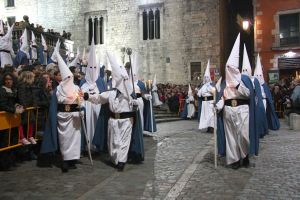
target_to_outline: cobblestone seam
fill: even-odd
[[[202,148],[197,155],[194,158],[191,164],[188,166],[179,179],[170,190],[166,196],[165,199],[166,200],[176,199],[184,188],[186,184],[189,180],[199,165],[199,163],[203,160],[204,156],[210,152],[213,146],[214,142],[214,138],[212,138],[206,145],[203,150]]]

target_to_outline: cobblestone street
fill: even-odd
[[[252,167],[235,170],[224,167],[224,159],[219,159],[219,166],[215,171],[213,163],[213,134],[201,133],[197,130],[198,125],[196,121],[178,121],[158,124],[158,131],[154,137],[144,137],[146,157],[143,164],[130,164],[126,165],[124,172],[119,172],[110,166],[106,155],[94,155],[94,164],[92,168],[86,156],[82,160],[82,164],[78,165],[78,169],[72,170],[64,175],[58,167],[46,168],[36,168],[36,161],[24,161],[11,171],[0,172],[0,199],[120,199],[300,199],[300,132],[289,131],[283,120],[281,130],[269,133],[261,142],[260,156],[251,159]]]

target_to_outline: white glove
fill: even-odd
[[[134,99],[133,98],[130,102],[131,106],[132,105],[138,106],[139,104],[138,105],[138,100]]]
[[[151,100],[152,98],[153,97],[149,94],[145,94],[144,97],[146,100]]]

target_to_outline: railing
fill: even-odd
[[[21,114],[14,114],[2,111],[0,113],[0,144],[1,142],[0,151],[4,151],[18,147],[23,145],[19,142],[20,137],[20,128],[22,124],[21,119]],[[29,129],[30,119],[31,115],[35,115],[34,129],[33,133],[33,137],[37,140],[39,139],[37,134],[39,131],[43,131],[39,125],[39,123],[45,123],[47,118],[47,112],[43,110],[43,113],[40,112],[40,108],[36,107],[29,107],[24,111],[26,115],[27,127],[26,134],[24,133],[25,134],[28,140],[29,134]],[[40,121],[39,118],[39,114],[44,114],[45,118],[44,121]],[[16,140],[15,142],[16,138],[17,136],[17,142]]]
[[[300,45],[300,32],[290,32],[286,33],[282,32],[284,33],[276,34],[273,37],[275,42],[273,46],[271,47],[274,49],[282,48],[293,47],[299,47]]]
[[[43,32],[45,31],[41,28],[35,28],[31,26],[25,22],[16,22],[12,33],[14,40],[13,44],[17,44],[19,43],[19,39],[21,36],[24,29],[26,28],[28,32],[27,33],[27,37],[30,42],[31,38],[31,30],[35,35],[37,44],[40,45],[41,43],[41,35],[42,33],[45,39],[49,50],[54,49],[55,46],[58,39],[61,41],[60,51],[64,56],[67,50],[72,51],[73,49],[73,44],[74,42],[54,33],[48,32]],[[14,50],[17,51],[19,47],[14,46]]]

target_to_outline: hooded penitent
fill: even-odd
[[[157,85],[156,75],[155,73],[152,84],[152,91],[157,91],[158,89],[156,83]]]
[[[132,85],[130,83],[129,77],[126,70],[122,64],[120,64],[120,61],[117,61],[116,57],[109,53],[107,53],[108,58],[112,69],[112,77],[113,87],[117,88],[129,101],[130,97],[130,93],[131,95],[133,90],[132,88]]]
[[[69,67],[77,67],[77,65],[79,61],[80,57],[80,52],[78,47],[77,49],[77,54],[75,58],[73,60],[69,65]]]
[[[56,45],[52,54],[51,58],[52,62],[57,63],[58,63],[57,56],[58,53],[59,55],[60,43],[59,38],[56,43]],[[56,52],[57,50],[57,54]]]
[[[25,31],[24,29],[22,36],[20,38],[21,44],[20,51],[21,51],[26,54],[28,60],[30,58],[29,51],[28,37],[27,33],[27,29],[25,27]]]
[[[241,79],[241,74],[239,70],[239,55],[240,37],[240,33],[237,37],[233,47],[230,55],[227,61],[225,71],[226,79],[226,83],[227,87],[235,87],[240,83]]]
[[[192,91],[190,84],[189,83],[188,96],[193,96]]]
[[[74,77],[72,73],[66,64],[57,50],[56,48],[54,52],[54,53],[56,57],[58,64],[59,69],[61,74],[62,81],[60,82],[58,90],[61,95],[67,97],[69,102],[74,102],[74,101],[77,97],[77,93],[76,95],[77,90],[74,84]]]
[[[259,54],[258,54],[257,58],[256,65],[254,72],[254,77],[256,77],[261,85],[263,85],[265,82],[264,78],[263,73],[262,67]]]
[[[210,68],[210,61],[209,59],[207,65],[204,75],[203,80],[203,84],[210,83],[211,83]]]
[[[84,47],[83,51],[82,60],[82,65],[86,66],[88,61],[87,60],[86,50]]]
[[[242,73],[243,74],[244,74],[250,77],[252,76],[252,71],[248,55],[247,50],[245,44],[244,45],[243,58]]]
[[[10,28],[9,26],[7,32],[4,36],[0,38],[0,55],[1,67],[3,67],[7,64],[13,65],[12,57],[14,54],[12,47],[12,33],[14,25]],[[2,23],[1,21],[0,23]]]
[[[94,42],[94,38],[93,37],[91,44],[89,54],[88,61],[87,65],[85,78],[86,82],[90,85],[95,85],[99,75],[99,70],[96,57],[96,54]]]
[[[48,61],[48,49],[46,41],[42,34],[41,35],[42,48],[40,49],[43,51],[40,51],[40,62],[41,64],[46,66],[48,64],[47,59]]]
[[[31,46],[30,44],[31,50],[31,59],[33,60],[37,60],[37,45],[35,36],[33,32],[34,31],[31,31],[32,35]]]

